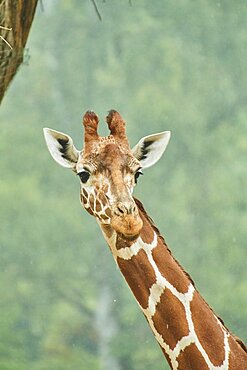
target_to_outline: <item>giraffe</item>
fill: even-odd
[[[132,196],[133,191],[142,170],[155,164],[161,157],[170,139],[170,131],[147,136],[141,139],[131,151],[125,129],[125,122],[117,111],[111,110],[106,118],[110,133],[108,137],[100,137],[97,132],[99,120],[97,115],[89,110],[83,117],[84,133],[84,147],[81,152],[76,149],[71,138],[63,133],[45,127],[44,136],[51,155],[61,166],[71,169],[80,178],[80,201],[89,214],[95,217],[118,266],[131,290],[153,333],[171,369],[176,370],[242,370],[247,369],[247,350],[242,341],[230,332],[205,301],[197,290],[192,279],[183,269],[173,256],[160,232],[146,212],[141,202]]]

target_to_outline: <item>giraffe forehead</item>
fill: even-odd
[[[103,147],[99,153],[98,157],[98,161],[101,166],[102,164],[102,167],[110,170],[115,169],[119,167],[123,167],[123,166],[128,164],[128,160],[129,154],[120,145],[112,143],[109,143]]]
[[[130,149],[129,150],[116,141],[114,137],[111,135],[107,137],[100,137],[95,145],[93,150],[89,153],[84,153],[82,150],[78,164],[78,168],[82,168],[84,166],[89,166],[90,169],[95,172],[103,172],[106,170],[112,172],[116,171],[119,169],[129,169],[133,171],[137,170],[140,166],[139,162],[133,155]]]

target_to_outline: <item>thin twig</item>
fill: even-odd
[[[44,7],[43,0],[39,0],[40,8],[43,13],[44,11]]]
[[[102,18],[97,7],[95,0],[91,0],[92,2],[97,15],[100,21],[102,21]]]
[[[0,35],[0,39],[1,39],[11,48],[9,49],[13,49],[13,48],[9,43],[4,37]]]
[[[1,39],[11,48],[9,49],[13,49],[13,48],[10,44],[4,37],[0,35],[0,39]],[[0,28],[4,30],[11,31],[12,29],[13,28],[9,28],[2,26],[0,26]]]
[[[2,26],[0,26],[0,28],[6,30],[11,31],[12,29],[13,28],[9,28]]]

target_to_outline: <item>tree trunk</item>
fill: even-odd
[[[24,50],[34,15],[38,0],[0,0],[0,104],[5,92],[23,60]]]

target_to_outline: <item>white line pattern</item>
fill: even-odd
[[[120,258],[126,260],[131,260],[132,257],[137,255],[140,250],[144,250],[155,273],[156,281],[151,287],[148,303],[148,307],[145,309],[138,303],[146,317],[157,341],[167,354],[169,356],[173,370],[177,370],[179,365],[177,359],[178,357],[185,348],[194,343],[203,357],[207,365],[210,370],[229,370],[229,358],[230,350],[228,338],[229,334],[216,316],[216,319],[224,334],[224,343],[225,359],[221,366],[214,366],[210,360],[200,341],[199,340],[194,327],[190,305],[193,299],[195,291],[194,285],[190,284],[186,293],[181,293],[165,278],[161,274],[154,260],[152,253],[153,249],[157,246],[158,238],[155,231],[153,241],[149,244],[144,242],[140,237],[129,247],[122,248],[118,250],[116,247],[116,236],[113,236],[110,240],[106,238],[110,246],[115,259]],[[165,289],[168,289],[182,304],[185,310],[186,318],[189,329],[189,334],[181,338],[176,345],[174,349],[171,349],[168,344],[164,342],[162,335],[156,329],[153,321],[153,317],[156,311],[156,307]]]

